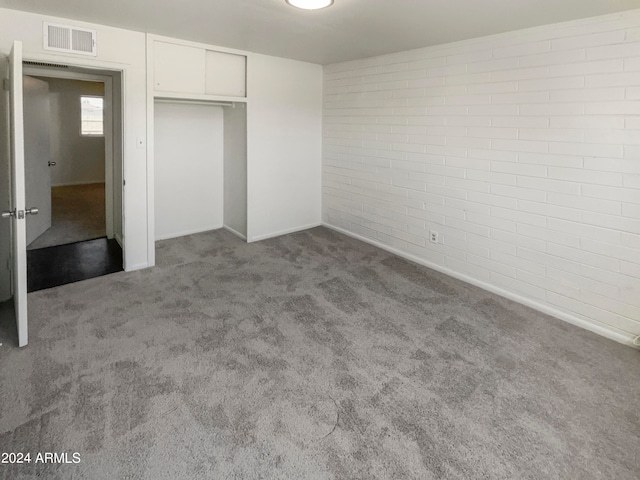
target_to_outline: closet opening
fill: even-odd
[[[247,182],[246,105],[242,102],[219,102],[156,98],[154,104],[154,174],[155,240],[164,240],[223,228],[246,241],[247,231]]]

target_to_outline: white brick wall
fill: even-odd
[[[640,9],[623,13],[338,64],[325,66],[323,222],[459,276],[628,344],[640,329]],[[440,244],[429,243],[429,230],[439,231]]]

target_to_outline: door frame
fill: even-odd
[[[105,225],[107,238],[112,239],[115,231],[114,224],[114,157],[113,104],[114,99],[113,92],[113,78],[107,75],[61,70],[53,68],[23,65],[23,75],[34,76],[44,78],[54,78],[104,83],[104,128],[105,150]],[[120,217],[122,231],[124,236],[123,213]],[[124,249],[121,239],[116,238]],[[60,63],[55,65],[72,66]],[[26,57],[23,61],[30,61]],[[86,69],[88,67],[76,67]]]

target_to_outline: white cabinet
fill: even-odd
[[[246,56],[242,55],[210,50],[195,46],[184,45],[156,40],[153,44],[153,65],[154,77],[153,81],[154,91],[160,97],[170,97],[179,98],[181,94],[203,96],[246,97]]]
[[[154,45],[154,90],[158,92],[165,92],[199,94],[205,94],[205,49],[157,41]]]
[[[205,84],[205,94],[227,96],[246,97],[246,56],[207,50],[206,55]]]

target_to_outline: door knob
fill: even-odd
[[[48,166],[55,166],[56,164],[56,162],[54,161],[48,161]]]
[[[39,213],[39,209],[33,207],[25,210],[25,214],[37,215]]]
[[[16,211],[14,208],[13,210],[3,211],[1,215],[3,219],[4,218],[8,218],[15,217],[16,213]]]

